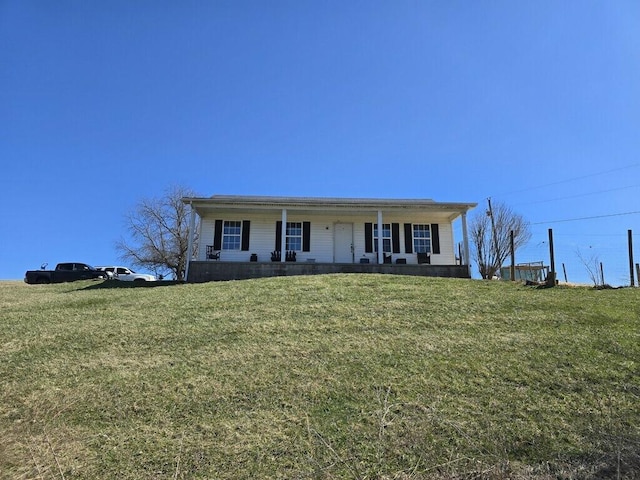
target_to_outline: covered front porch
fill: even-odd
[[[374,273],[469,278],[469,255],[466,214],[476,204],[464,203],[436,202],[429,199],[373,199],[235,196],[215,195],[209,198],[184,198],[191,208],[187,251],[195,253],[187,262],[187,282],[198,282],[282,276],[336,273]],[[456,246],[453,222],[461,218],[462,241]],[[196,215],[200,220],[196,225]]]
[[[394,264],[384,263],[379,264],[371,263],[327,263],[305,262],[240,262],[210,261],[191,261],[187,281],[196,283],[200,282],[237,280],[281,276],[310,275],[345,273],[368,273],[423,276],[465,278],[470,278],[469,265]]]

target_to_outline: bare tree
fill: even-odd
[[[190,215],[189,207],[181,200],[185,197],[192,197],[197,196],[189,189],[182,186],[174,186],[167,189],[162,197],[142,200],[138,203],[133,211],[125,215],[125,224],[130,236],[130,240],[120,239],[116,244],[116,248],[120,253],[121,258],[136,266],[152,269],[157,272],[165,272],[170,271],[174,279],[182,281],[184,277],[188,255],[188,234]],[[194,249],[197,244],[196,238]]]
[[[474,245],[473,256],[477,263],[479,272],[483,279],[490,279],[494,277],[510,253],[510,233],[514,231],[514,246],[515,250],[526,244],[531,237],[528,223],[521,215],[514,212],[505,203],[497,202],[488,210],[473,217],[470,222],[470,234],[471,240]]]
[[[579,248],[577,248],[575,253],[580,261],[585,267],[587,271],[589,277],[593,283],[594,287],[605,286],[603,272],[601,268],[601,263],[598,256],[594,254],[589,257],[590,258],[585,257]]]

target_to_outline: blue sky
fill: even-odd
[[[627,230],[634,230],[635,262],[640,262],[640,7],[637,1],[315,1],[179,1],[61,1],[0,0],[0,217],[0,279],[22,279],[25,270],[70,259],[95,264],[121,263],[113,243],[125,234],[123,217],[140,199],[160,196],[171,185],[184,185],[201,195],[232,194],[415,198],[479,203],[478,210],[485,210],[487,197],[506,203],[532,223],[533,240],[517,256],[518,263],[548,259],[547,230],[553,227],[557,267],[565,263],[570,281],[589,281],[576,252],[603,261],[606,281],[615,285],[629,282]]]

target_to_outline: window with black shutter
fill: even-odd
[[[393,253],[400,253],[400,236],[399,232],[400,232],[399,224],[397,223],[392,223],[391,227],[392,241],[392,249]]]
[[[282,221],[276,221],[275,243],[275,249],[276,251],[280,251],[282,244]]]
[[[303,222],[303,237],[302,248],[303,252],[310,252],[310,245],[311,227],[311,223],[309,222]]]
[[[217,219],[216,221],[215,219],[214,232],[214,236],[213,249],[216,250],[221,250],[222,246],[223,220],[219,219]]]
[[[432,253],[435,254],[440,254],[439,228],[439,224],[431,224],[431,243]]]
[[[250,221],[246,220],[245,219],[242,223],[242,231],[241,250],[243,251],[247,251],[249,250],[250,238]]]
[[[405,243],[405,253],[413,253],[413,241],[412,228],[412,224],[408,223],[404,223]]]
[[[365,252],[368,253],[373,253],[373,224],[371,223],[365,223]]]

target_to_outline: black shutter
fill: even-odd
[[[400,244],[399,231],[400,231],[398,223],[392,223],[391,227],[392,241],[392,249],[393,253],[400,253]]]
[[[413,247],[412,228],[412,224],[408,223],[404,223],[405,239],[405,253],[413,253]]]
[[[282,221],[277,221],[276,224],[275,245],[275,249],[276,251],[280,251],[282,244]]]
[[[365,223],[365,252],[368,253],[372,253],[373,251],[373,224],[371,223]]]
[[[303,252],[309,252],[310,250],[310,240],[311,226],[310,222],[303,222],[303,241],[302,246]]]
[[[247,251],[249,250],[250,236],[250,221],[244,220],[242,223],[242,241],[241,250],[243,251]]]
[[[440,254],[440,250],[439,229],[439,225],[437,224],[431,224],[431,249],[433,254]]]
[[[213,249],[216,250],[221,250],[222,242],[223,220],[215,220],[214,235]]]

